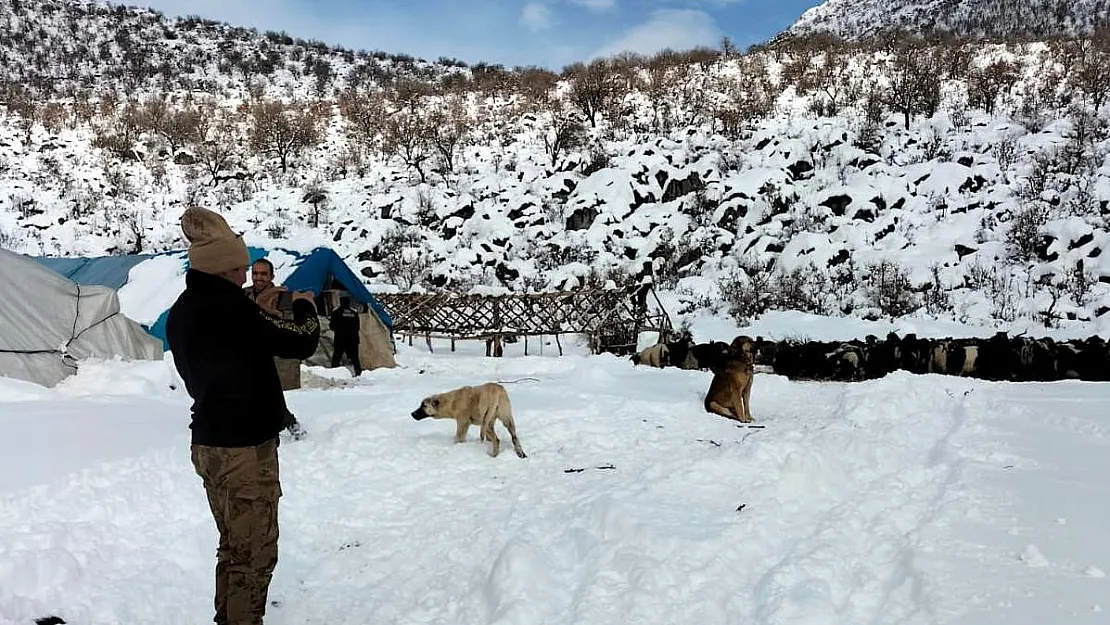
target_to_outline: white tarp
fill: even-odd
[[[24,256],[0,248],[0,376],[25,380],[50,387],[76,372],[80,360],[91,357],[154,360],[163,360],[162,343],[120,312],[116,290],[99,286],[81,286]]]

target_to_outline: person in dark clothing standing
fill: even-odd
[[[359,354],[359,344],[360,324],[358,312],[351,307],[350,297],[342,297],[338,308],[334,310],[330,317],[329,328],[334,332],[334,341],[331,367],[335,368],[340,366],[344,354],[353,366],[355,378],[360,376],[362,369]]]
[[[250,258],[241,236],[235,234],[219,214],[193,206],[182,215],[181,227],[189,243],[190,268],[186,275],[186,288],[168,312],[166,331],[175,366],[192,400],[191,455],[195,471],[201,477],[220,538],[217,553],[214,621],[221,625],[262,625],[270,583],[277,561],[278,503],[281,493],[277,447],[287,408],[273,357],[307,358],[317,349],[320,327],[310,292],[293,294],[293,320],[282,319],[263,310],[242,294]]]

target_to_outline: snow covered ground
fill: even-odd
[[[281,552],[266,623],[617,624],[976,624],[1105,623],[1109,606],[1110,508],[1103,485],[1110,470],[1110,386],[1094,383],[1008,384],[901,373],[863,384],[795,383],[773,375],[757,376],[752,407],[761,429],[743,427],[702,412],[701,399],[710,377],[700,372],[635,368],[625,359],[587,355],[564,339],[565,357],[546,344],[543,356],[520,357],[521,344],[510,345],[505,359],[483,359],[479,343],[460,343],[459,353],[400,345],[400,369],[372,371],[346,387],[289,392],[291,407],[309,431],[309,439],[282,444]],[[22,623],[53,613],[73,624],[208,623],[217,532],[188,459],[187,397],[171,389],[165,364],[92,363],[54,390],[0,380],[0,623]],[[527,460],[507,452],[492,460],[478,439],[454,446],[450,422],[413,420],[408,416],[425,394],[486,380],[507,380]]]

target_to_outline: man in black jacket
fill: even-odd
[[[316,350],[320,328],[311,293],[294,293],[293,320],[278,318],[255,305],[242,292],[250,259],[245,245],[219,214],[194,206],[183,213],[181,226],[189,243],[190,270],[186,273],[186,288],[169,311],[165,328],[176,368],[193,402],[191,456],[197,474],[201,477],[220,537],[217,554],[214,622],[223,625],[262,625],[269,585],[277,560],[278,500],[281,495],[277,448],[287,408],[273,357],[308,358]]]
[[[333,332],[333,352],[330,366],[335,369],[341,365],[343,355],[347,357],[353,368],[355,377],[360,377],[362,369],[359,355],[360,333],[360,326],[359,313],[352,308],[350,298],[342,297],[338,308],[334,310],[329,319],[329,327]]]

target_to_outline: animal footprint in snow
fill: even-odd
[[[1032,568],[1038,568],[1047,566],[1049,562],[1034,544],[1029,544],[1021,554],[1020,553],[1019,559],[1023,561],[1026,565]]]

